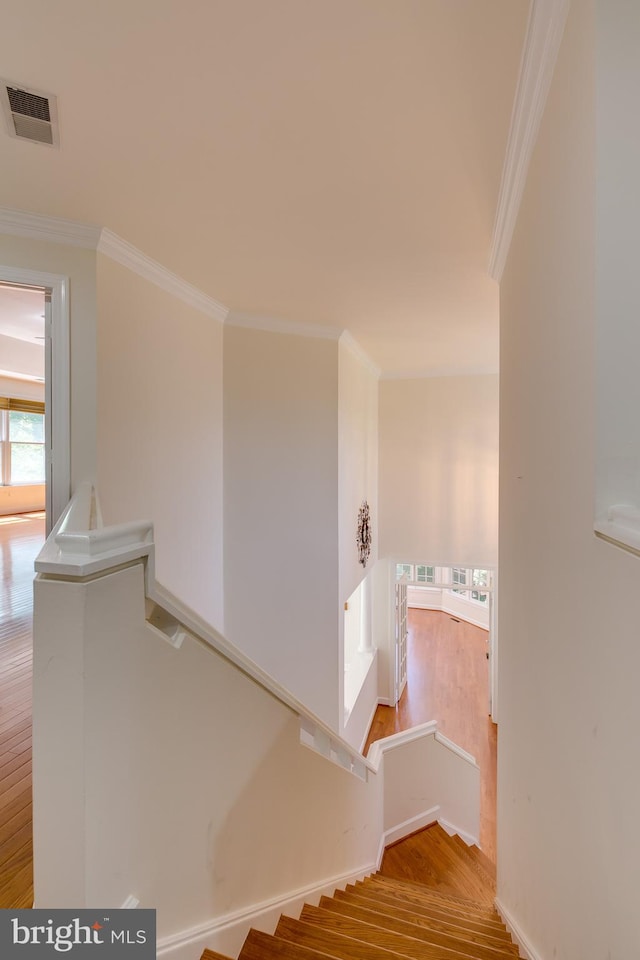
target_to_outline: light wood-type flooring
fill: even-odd
[[[365,754],[373,741],[422,723],[435,720],[441,733],[474,756],[480,768],[481,780],[481,812],[480,847],[493,863],[496,856],[496,774],[497,728],[488,715],[488,689],[487,632],[464,621],[458,621],[444,613],[410,608],[408,619],[408,681],[403,695],[395,708],[380,706],[376,710],[365,748]]]
[[[31,742],[32,627],[34,560],[44,541],[45,520],[43,514],[0,518],[0,548],[2,579],[2,592],[0,606],[0,908],[25,908],[33,905]]]

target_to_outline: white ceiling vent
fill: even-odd
[[[26,88],[5,80],[1,80],[0,93],[7,121],[8,132],[10,136],[52,146],[59,146],[57,107],[56,97],[43,91]]]

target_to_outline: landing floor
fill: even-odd
[[[457,622],[447,613],[410,608],[408,619],[408,682],[401,699],[396,708],[378,706],[365,747],[365,754],[373,741],[431,720],[438,721],[439,731],[475,757],[481,772],[481,812],[480,847],[494,863],[496,855],[496,776],[497,728],[488,715],[489,691],[488,687],[487,632],[464,621]]]

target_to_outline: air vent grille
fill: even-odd
[[[41,91],[26,88],[8,81],[1,81],[0,93],[7,121],[7,128],[10,136],[34,142],[57,146],[59,142],[58,134],[56,97]]]
[[[50,122],[51,119],[48,99],[44,97],[17,88],[7,87],[7,94],[12,112],[23,116],[45,121]]]

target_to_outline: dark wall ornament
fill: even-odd
[[[371,528],[370,509],[367,501],[364,500],[359,510],[356,543],[358,548],[359,560],[360,564],[365,567],[370,556],[372,539]]]

